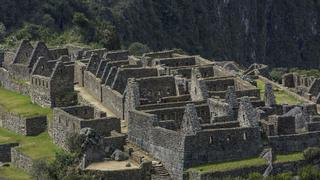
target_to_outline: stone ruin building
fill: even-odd
[[[282,83],[284,86],[289,88],[300,95],[318,104],[320,104],[320,78],[316,78],[312,76],[310,77],[305,76],[303,75],[299,75],[296,73],[286,73],[282,78]]]
[[[33,48],[27,40],[22,42],[15,55],[5,54],[0,73],[2,86],[31,96],[32,101],[43,106],[54,107],[53,121],[48,124],[49,133],[55,144],[67,150],[67,139],[72,134],[80,134],[85,140],[81,146],[83,153],[81,169],[99,174],[103,173],[105,178],[122,179],[129,177],[133,179],[149,179],[160,171],[160,178],[186,179],[185,170],[198,165],[257,157],[265,148],[270,148],[276,153],[285,153],[301,151],[308,147],[319,146],[320,120],[316,104],[305,103],[298,105],[277,104],[272,85],[266,82],[264,97],[260,97],[260,91],[251,80],[267,73],[267,66],[256,63],[243,72],[234,62],[222,62],[210,61],[198,56],[185,55],[173,50],[147,53],[140,57],[131,56],[127,50],[109,51],[105,49],[85,49],[81,48],[49,50],[41,41]],[[311,99],[319,96],[318,80],[296,80],[295,76],[288,75],[283,84],[288,87],[304,86]],[[97,163],[107,163],[116,159],[132,165],[120,170],[95,169]],[[16,79],[27,80],[26,86],[19,86],[14,83]],[[90,103],[80,91],[85,91],[96,103]],[[19,68],[28,70],[23,74],[19,74]],[[103,112],[97,103],[109,111]],[[156,160],[161,162],[161,171],[159,163],[155,164]]]
[[[48,49],[46,45],[42,42],[37,42],[34,48],[29,41],[23,40],[14,55],[9,55],[13,53],[6,53],[5,57],[2,64],[1,74],[2,86],[19,92],[23,94],[30,95],[33,102],[45,107],[58,107],[72,105],[76,104],[77,98],[74,89],[74,62],[71,62],[69,56],[68,49],[64,48],[60,49]],[[9,83],[18,81],[22,82],[26,86],[18,87],[13,83]]]

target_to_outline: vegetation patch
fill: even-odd
[[[52,139],[49,136],[47,132],[45,132],[37,136],[25,136],[17,134],[3,128],[0,128],[0,144],[11,143],[18,143],[21,145],[16,149],[19,151],[25,154],[33,159],[43,159],[41,158],[52,160],[55,158],[55,153],[61,150],[58,147],[52,143]]]
[[[9,167],[0,167],[0,179],[3,178],[11,180],[29,180],[34,179],[31,176],[22,170],[11,166],[7,166]]]
[[[219,163],[215,163],[204,165],[199,166],[188,169],[187,171],[198,171],[202,172],[219,171],[225,171],[234,169],[238,169],[250,167],[255,166],[259,166],[267,164],[267,163],[264,159],[257,157],[259,158],[253,158],[235,161],[223,162]],[[300,153],[296,153],[284,155],[277,155],[276,158],[275,163],[280,163],[293,161],[304,160],[303,153],[298,152]]]
[[[300,104],[303,102],[290,95],[284,91],[280,89],[276,88],[274,88],[274,93],[276,98],[276,102],[279,104],[289,104],[291,105],[296,104]],[[257,86],[260,90],[260,96],[263,97],[264,97],[265,87],[265,83],[261,80],[257,80]]]
[[[49,120],[52,115],[52,110],[49,108],[43,108],[38,105],[32,103],[30,97],[19,94],[5,89],[0,87],[0,106],[2,106],[6,111],[15,113],[22,116],[23,117],[28,117],[44,116],[48,116]]]

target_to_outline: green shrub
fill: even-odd
[[[1,43],[4,39],[6,34],[6,29],[5,25],[1,22],[0,23],[0,41]]]
[[[31,174],[32,176],[37,178],[38,179],[45,179],[50,180],[54,178],[51,178],[53,169],[52,168],[48,162],[45,160],[41,159],[39,160],[35,160],[32,165]]]
[[[80,135],[76,133],[71,133],[73,134],[69,134],[66,140],[66,142],[67,146],[70,151],[71,152],[79,155],[81,152],[81,144],[82,140]]]
[[[300,178],[300,180],[319,180],[320,178],[320,171],[315,167],[310,165],[308,166],[307,166],[299,170],[298,175]]]
[[[36,40],[43,40],[45,41],[51,38],[53,34],[47,27],[39,26],[41,25],[29,24],[28,23],[24,25],[22,29],[18,30],[15,34],[16,38],[19,40],[23,39]]]
[[[312,163],[316,161],[319,161],[320,159],[320,148],[315,148],[315,147],[313,148],[307,148],[303,153],[305,159],[308,163]]]
[[[281,83],[282,79],[282,77],[286,72],[287,74],[287,69],[285,68],[273,68],[270,73],[270,76],[272,80],[276,82]]]
[[[261,174],[256,172],[249,174],[248,179],[249,180],[261,180],[263,178]]]
[[[150,48],[147,45],[137,42],[133,43],[129,46],[129,48],[128,49],[130,54],[132,55],[139,56],[143,55],[145,53],[150,52]]]

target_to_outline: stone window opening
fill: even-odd
[[[61,122],[61,118],[59,116],[58,121],[60,124]]]
[[[171,93],[171,89],[169,87],[167,90],[167,95],[170,95]]]
[[[176,66],[179,66],[179,64],[180,63],[176,62]]]
[[[245,140],[246,142],[247,138],[247,133],[245,131],[243,134],[243,140]]]
[[[226,140],[228,141],[226,142],[230,142],[231,138],[230,135],[228,135]]]
[[[68,121],[66,121],[66,127],[70,126],[69,125]]]
[[[44,70],[44,65],[42,65],[41,68],[41,70]]]
[[[44,88],[45,85],[44,80],[42,80],[42,85]]]
[[[197,89],[195,88],[194,87],[195,95],[197,95]]]
[[[165,118],[164,114],[161,114],[160,117],[161,120],[165,120]]]
[[[48,88],[48,82],[46,82],[46,88]]]
[[[213,144],[213,136],[210,136],[209,140],[209,144]]]
[[[75,123],[72,123],[72,128],[74,131],[75,127]]]

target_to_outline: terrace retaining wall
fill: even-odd
[[[19,145],[18,143],[8,143],[6,144],[0,144],[0,162],[10,162],[11,160],[11,148],[12,148]]]
[[[21,117],[21,116],[11,112],[6,112],[4,108],[0,107],[0,127],[2,127],[19,134],[27,136],[34,136],[39,134],[45,131],[47,127],[47,117],[45,116],[41,116],[29,118]]]
[[[269,165],[262,165],[258,166],[255,166],[244,168],[229,170],[225,171],[205,172],[194,172],[184,173],[184,179],[187,180],[209,180],[222,178],[229,177],[244,177],[248,176],[248,174],[256,172],[263,174],[266,169]],[[291,162],[277,163],[273,164],[273,168],[272,175],[277,174],[289,172],[295,172],[302,167],[306,165],[306,161],[293,161]]]
[[[33,160],[31,158],[24,154],[20,152],[19,152],[14,148],[12,148],[11,151],[11,163],[12,163],[14,167],[22,169],[27,172],[31,172],[31,171],[33,164]]]

